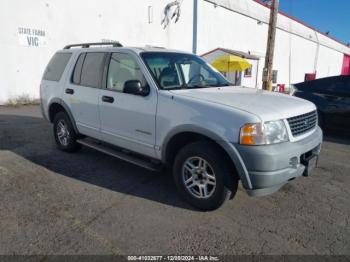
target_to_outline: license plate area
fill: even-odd
[[[318,158],[318,154],[316,154],[314,150],[312,150],[302,155],[300,161],[305,167],[305,169],[303,175],[304,176],[310,176],[311,173],[313,169],[317,167]]]

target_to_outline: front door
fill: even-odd
[[[140,61],[137,61],[137,57],[132,54],[119,52],[111,54],[105,74],[106,78],[105,88],[102,89],[99,97],[99,105],[102,137],[109,142],[121,147],[155,158],[155,122],[157,102],[157,92],[155,88],[151,88],[149,95],[143,96],[123,93],[124,85],[127,80],[139,80],[144,85],[149,85],[140,66]]]

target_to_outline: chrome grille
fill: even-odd
[[[317,124],[317,113],[316,111],[312,111],[312,112],[297,116],[289,118],[287,120],[289,124],[292,133],[294,137],[301,135],[315,128]]]

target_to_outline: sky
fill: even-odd
[[[350,43],[350,0],[280,0],[280,10],[292,16],[301,20],[307,24],[317,29],[322,32],[326,32],[329,31],[331,36],[344,43],[345,44]]]

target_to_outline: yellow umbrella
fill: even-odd
[[[242,71],[246,70],[252,66],[248,61],[238,56],[232,55],[224,55],[214,60],[211,64],[211,65],[219,71],[222,72]]]

